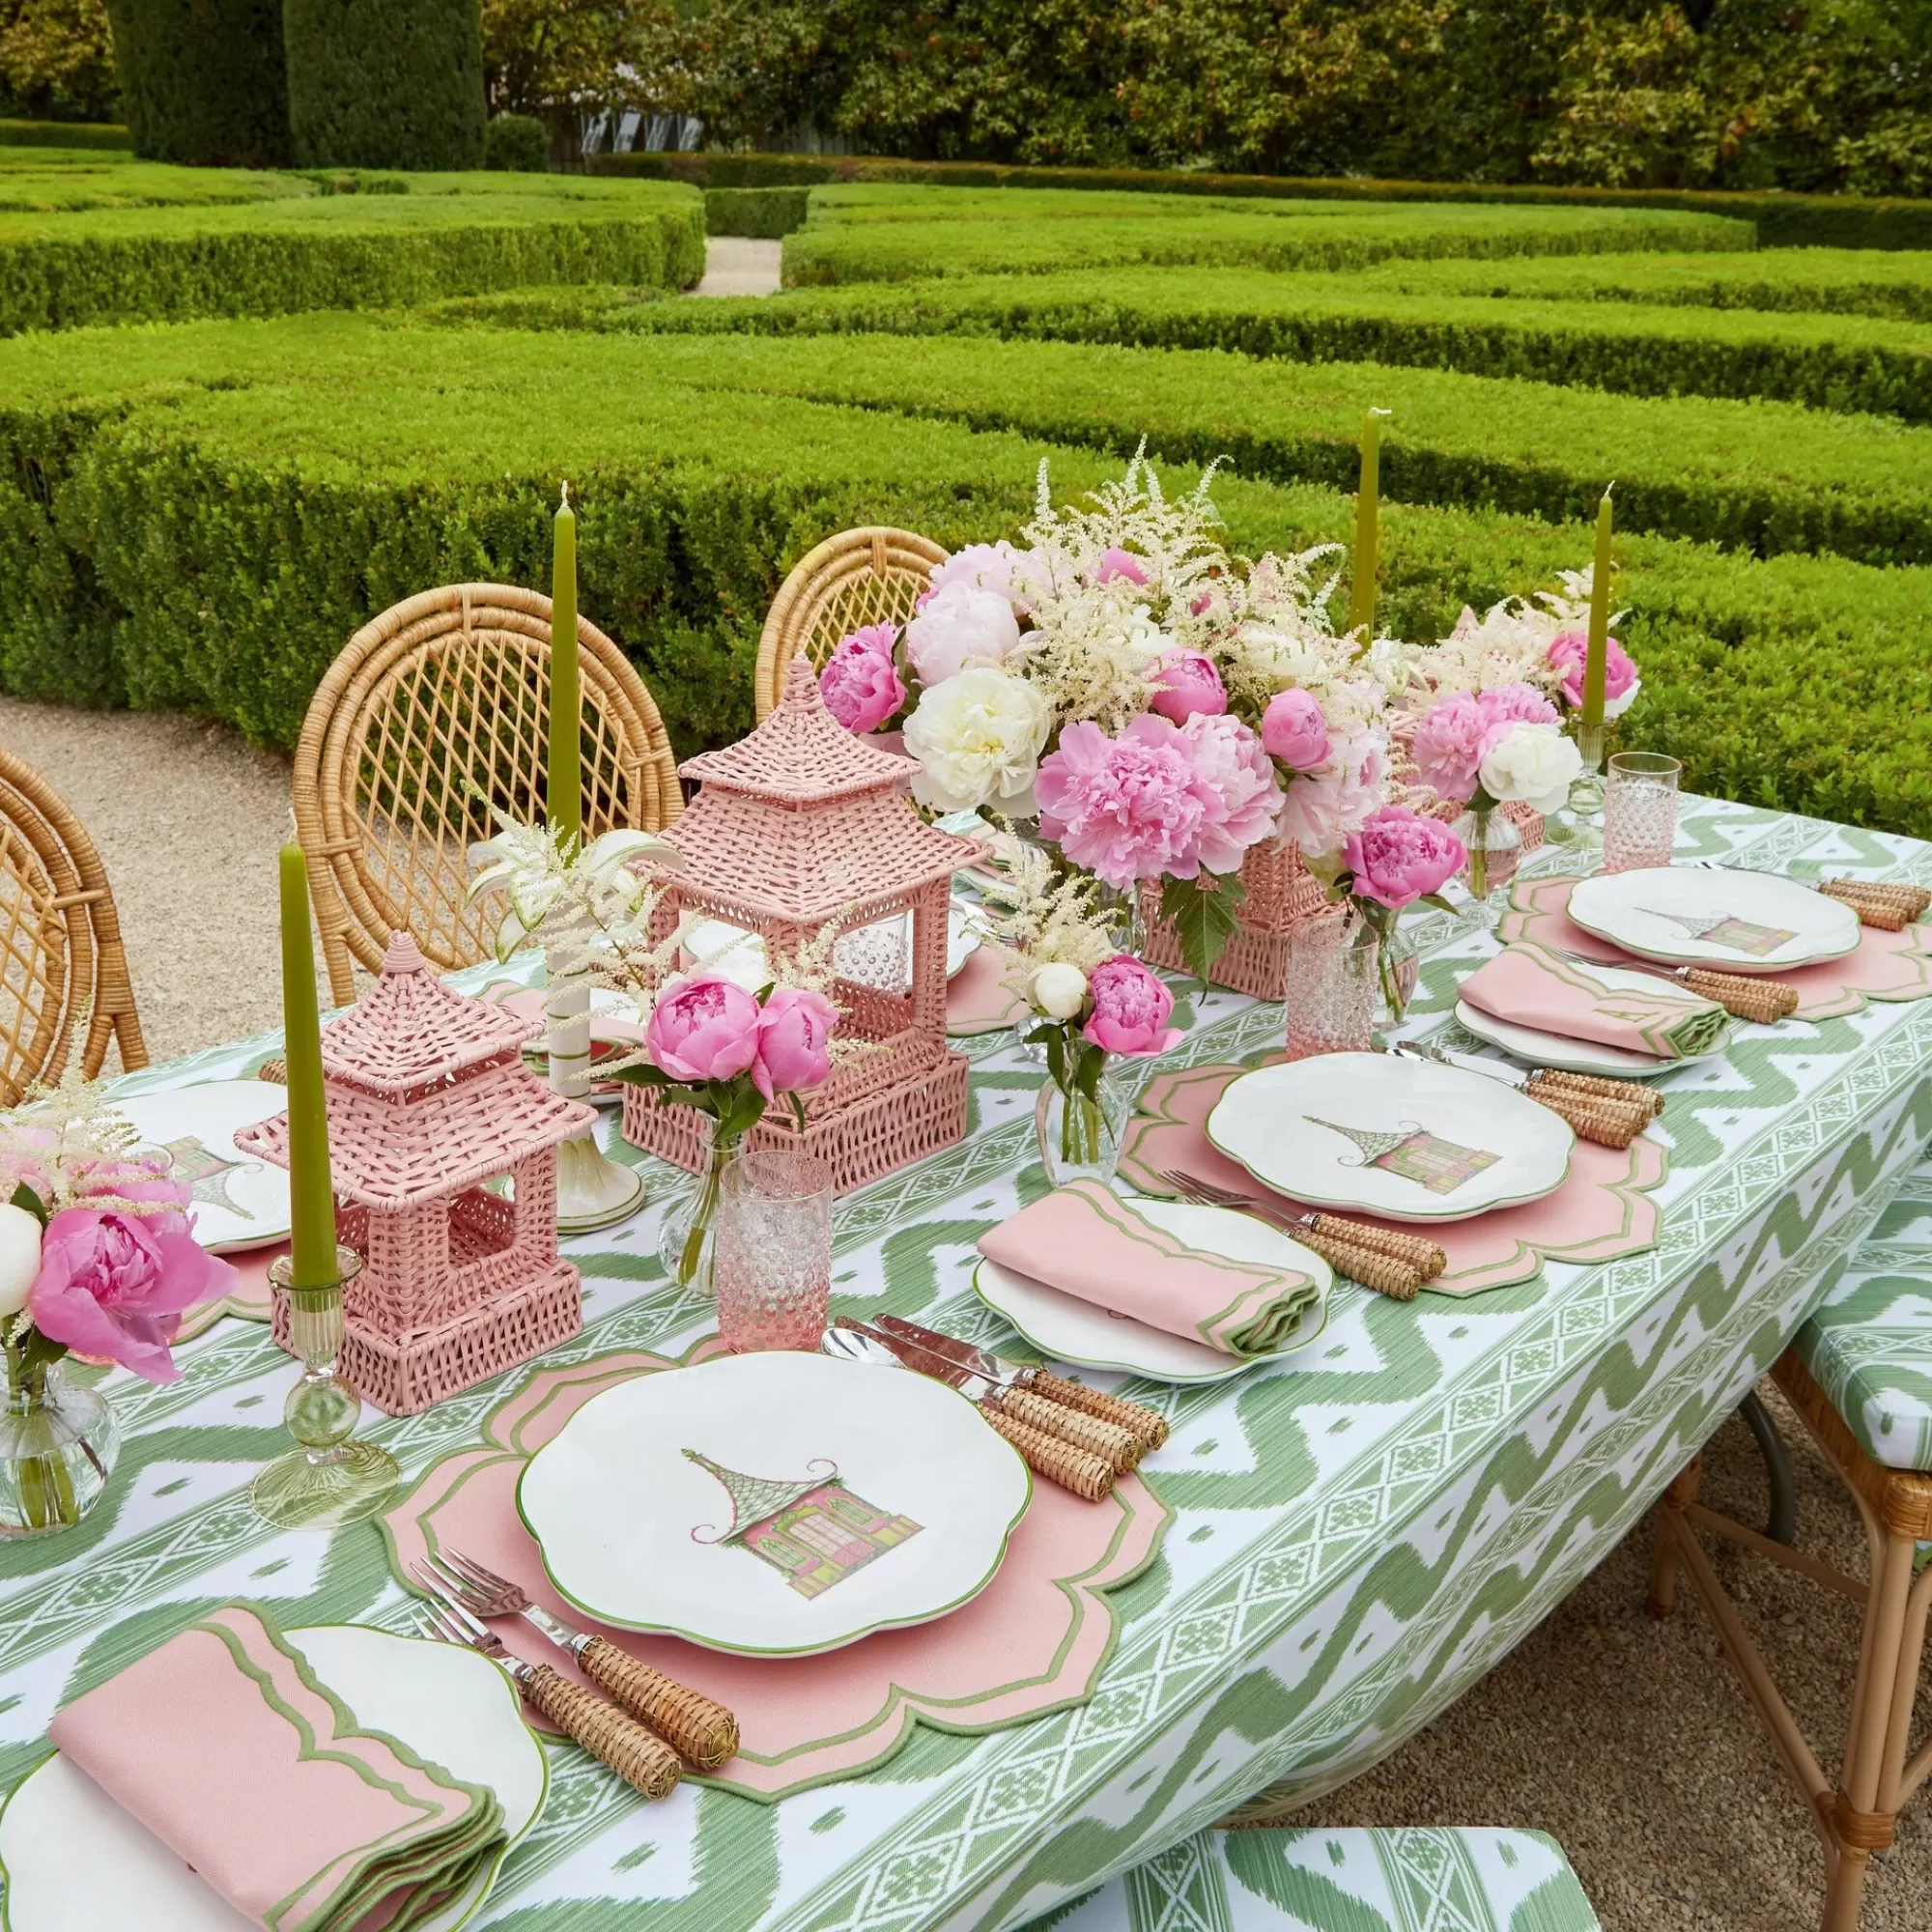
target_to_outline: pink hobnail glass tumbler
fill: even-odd
[[[1366,1051],[1370,1046],[1377,980],[1377,951],[1372,930],[1363,922],[1350,922],[1339,911],[1322,913],[1298,924],[1293,932],[1285,996],[1286,1052],[1291,1060],[1330,1052]]]
[[[833,1177],[829,1164],[816,1156],[797,1151],[766,1150],[744,1152],[726,1169],[722,1187],[715,1279],[722,1342],[734,1352],[779,1350],[815,1350],[827,1323],[831,1266]]]
[[[1604,808],[1603,865],[1605,872],[1669,867],[1673,853],[1681,765],[1677,759],[1645,752],[1613,754],[1608,760]]]

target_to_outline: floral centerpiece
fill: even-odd
[[[613,831],[582,847],[498,814],[498,837],[472,849],[471,900],[492,889],[504,892],[509,905],[495,941],[499,960],[534,939],[543,942],[551,971],[582,975],[625,996],[647,1022],[642,1045],[600,1063],[599,1076],[655,1089],[669,1100],[690,1105],[713,1122],[712,1155],[682,1212],[667,1217],[660,1257],[680,1286],[709,1286],[724,1170],[775,1098],[785,1097],[803,1127],[800,1094],[825,1082],[836,1061],[865,1045],[832,1038],[842,1012],[829,995],[837,923],[785,958],[765,961],[763,942],[752,941],[769,977],[752,988],[717,970],[680,971],[684,943],[695,920],[687,915],[656,942],[648,936],[663,889],[632,866],[639,858],[675,867],[676,848],[642,832]]]
[[[1034,1022],[1026,1037],[1044,1049],[1051,1080],[1039,1100],[1039,1143],[1050,1179],[1057,1185],[1084,1176],[1112,1179],[1132,1099],[1109,1075],[1111,1058],[1151,1057],[1179,1043],[1182,1033],[1169,1024],[1175,1002],[1165,982],[1139,959],[1117,949],[1099,883],[1042,847],[1008,840],[998,873],[986,886],[990,929],[1015,959],[1008,983],[1025,999]]]
[[[133,1129],[107,1102],[101,1085],[81,1079],[71,1069],[30,1109],[0,1122],[0,1341],[4,1342],[6,1410],[0,1418],[0,1535],[38,1534],[77,1523],[104,1490],[119,1444],[112,1411],[96,1390],[68,1380],[59,1364],[71,1351],[113,1362],[155,1383],[180,1379],[170,1344],[185,1310],[234,1291],[236,1270],[194,1241],[189,1214],[190,1189],[169,1177],[167,1156],[137,1149]]]
[[[1400,914],[1410,905],[1421,901],[1443,911],[1453,911],[1439,890],[1463,867],[1468,856],[1461,839],[1446,826],[1403,805],[1385,805],[1371,813],[1345,840],[1342,867],[1329,890],[1331,897],[1348,897],[1351,917],[1358,917],[1377,947],[1380,999],[1392,1022],[1400,1023],[1413,995],[1418,970],[1417,956],[1404,942],[1399,930]]]

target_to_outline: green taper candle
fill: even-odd
[[[581,719],[581,685],[579,658],[575,519],[564,483],[560,507],[554,522],[553,612],[547,802],[548,818],[553,835],[575,841],[582,834]]]
[[[1601,727],[1604,722],[1608,611],[1610,591],[1613,515],[1611,486],[1606,488],[1599,505],[1580,720],[1583,728]]]
[[[305,858],[299,844],[290,842],[280,851],[280,905],[292,1225],[292,1287],[322,1287],[338,1280],[335,1212],[330,1167]]]
[[[1361,630],[1372,639],[1375,630],[1378,552],[1378,467],[1380,420],[1391,412],[1374,408],[1365,413],[1361,440],[1360,477],[1356,504],[1348,628]]]

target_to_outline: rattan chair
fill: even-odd
[[[469,846],[494,833],[491,806],[526,821],[542,817],[548,720],[551,601],[541,593],[497,583],[441,586],[396,605],[355,634],[326,674],[309,708],[296,753],[293,790],[298,838],[307,857],[319,933],[335,1004],[355,999],[353,961],[379,971],[390,933],[407,927],[432,963],[445,970],[488,958],[495,920],[489,907],[464,908]],[[657,831],[682,807],[674,761],[656,705],[635,668],[610,638],[580,616],[585,835],[620,826]]]
[[[916,599],[928,587],[932,566],[946,561],[947,551],[918,533],[891,527],[866,527],[840,531],[813,548],[791,571],[774,600],[762,630],[754,682],[755,716],[761,723],[781,698],[787,666],[801,651],[819,667],[842,638],[863,627],[883,621],[901,625],[913,612]]]
[[[0,749],[0,1107],[15,1105],[37,1082],[57,1080],[66,1065],[71,1035],[84,1012],[88,1016],[81,1069],[89,1079],[100,1072],[111,1038],[126,1071],[145,1067],[150,1059],[143,1041],[111,889],[96,848],[76,817],[32,767]]]

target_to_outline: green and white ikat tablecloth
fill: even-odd
[[[526,1932],[902,1932],[1020,1925],[1193,1834],[1266,1785],[1320,1795],[1388,1753],[1493,1666],[1613,1547],[1789,1339],[1932,1135],[1932,1002],[1877,1004],[1813,1024],[1740,1029],[1730,1053],[1670,1075],[1663,1237],[1658,1250],[1463,1299],[1396,1303],[1345,1285],[1316,1346],[1216,1386],[1154,1391],[1175,1430],[1145,1474],[1177,1515],[1156,1563],[1114,1594],[1121,1630],[1094,1698],[1079,1708],[976,1738],[918,1726],[884,1766],[772,1804],[691,1786],[651,1806],[568,1746],[555,1748],[549,1804],[475,1923]],[[184,1347],[185,1379],[166,1388],[111,1378],[127,1439],[108,1499],[71,1536],[0,1550],[0,1789],[38,1762],[55,1710],[210,1605],[238,1595],[266,1601],[290,1625],[352,1619],[405,1629],[408,1606],[368,1523],[326,1535],[271,1532],[250,1517],[244,1486],[284,1441],[279,1415],[292,1369],[259,1326],[229,1320]],[[976,1237],[1042,1184],[1032,1149],[1033,1069],[999,1036],[973,1042],[972,1128],[964,1144],[839,1204],[837,1305],[895,1311],[1009,1344],[968,1288]],[[668,1286],[653,1255],[659,1208],[684,1182],[655,1170],[650,1209],[627,1227],[569,1244],[583,1271],[586,1326],[563,1359],[636,1348],[677,1356],[711,1325],[706,1309]],[[1687,802],[1681,851],[1932,881],[1932,847],[1710,802]],[[1226,1062],[1279,1042],[1281,1009],[1215,991],[1192,1000],[1186,1038],[1166,1065]],[[1453,987],[1494,943],[1478,922],[1433,913],[1417,924],[1428,952],[1414,1030],[1454,1040]],[[500,1381],[374,1431],[412,1474],[477,1437],[478,1419],[506,1393]],[[263,1051],[256,1041],[135,1077],[145,1087],[237,1074]],[[1532,870],[1579,869],[1574,846],[1538,852]]]

